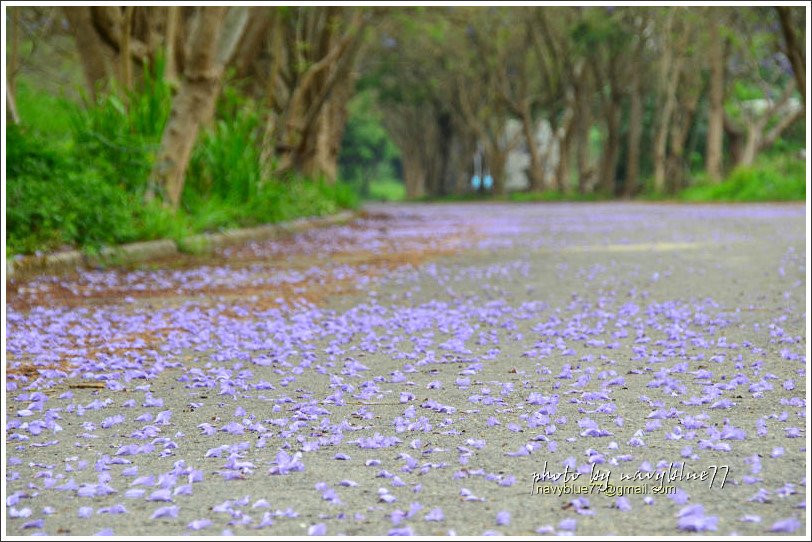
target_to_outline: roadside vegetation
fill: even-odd
[[[496,7],[116,6],[15,6],[7,9],[6,256],[78,248],[92,252],[104,245],[162,238],[181,239],[190,234],[326,214],[357,207],[362,201],[502,201],[533,202],[625,200],[667,201],[798,201],[806,198],[805,50],[805,10],[795,7],[527,7]]]

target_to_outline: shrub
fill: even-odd
[[[251,103],[241,101],[235,96],[233,91],[227,91],[224,99],[226,105],[221,106],[225,111],[222,118],[214,123],[213,127],[201,135],[193,151],[188,170],[184,196],[196,194],[202,197],[216,197],[222,200],[241,202],[247,201],[256,195],[262,176],[261,143],[260,136],[260,117]]]
[[[121,185],[125,190],[142,195],[150,172],[171,107],[171,88],[163,78],[163,63],[159,60],[152,71],[145,67],[141,89],[127,92],[122,99],[120,92],[112,91],[99,96],[95,102],[87,102],[84,106],[74,105],[72,109],[72,127],[77,158],[97,168],[102,175],[112,183]]]
[[[723,182],[716,184],[709,183],[705,178],[701,179],[696,185],[685,190],[680,195],[680,199],[687,201],[781,201],[806,200],[806,174],[804,161],[787,154],[771,156],[762,156],[752,166],[735,168]]]
[[[94,168],[85,168],[35,133],[10,126],[7,133],[7,248],[13,253],[55,248],[65,244],[95,247],[105,243],[124,242],[136,238],[136,231],[132,218],[133,201],[130,195],[118,187],[111,185]]]

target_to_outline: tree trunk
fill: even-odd
[[[337,180],[338,168],[337,162],[347,114],[346,104],[352,91],[352,81],[348,80],[333,92],[331,98],[323,106],[312,132],[313,136],[306,140],[313,146],[309,150],[297,155],[298,161],[296,165],[297,170],[306,176],[313,178],[320,178],[329,183],[333,183]]]
[[[613,96],[609,101],[606,113],[606,118],[607,138],[604,146],[601,164],[600,182],[603,191],[608,194],[614,194],[615,190],[616,180],[615,175],[619,152],[620,144],[620,119],[621,109],[619,101],[619,97],[614,89],[612,91]]]
[[[19,69],[19,53],[20,31],[20,8],[14,8],[8,7],[8,11],[11,16],[10,21],[11,25],[10,34],[10,54],[7,61],[6,72],[7,91],[12,94],[11,100],[7,99],[7,103],[16,103],[13,96],[16,96],[16,76]],[[14,122],[16,123],[20,122],[18,118]],[[14,109],[16,116],[16,105]]]
[[[131,47],[131,31],[134,6],[123,6],[124,13],[121,22],[120,34],[122,37],[121,50],[119,56],[122,90],[126,98],[127,93],[132,87],[132,70]]]
[[[718,25],[714,17],[709,17],[710,61],[710,80],[708,125],[705,163],[707,175],[711,181],[717,182],[721,180],[723,163],[724,106],[725,65],[724,44],[719,31]]]
[[[185,79],[173,101],[172,108],[161,142],[160,150],[153,171],[153,184],[163,187],[165,202],[173,209],[178,209],[184,184],[186,170],[200,127],[212,116],[221,85],[219,76],[191,81]]]
[[[544,189],[544,166],[541,159],[535,132],[535,127],[533,124],[529,104],[524,103],[521,112],[521,117],[522,127],[530,158],[529,172],[529,187],[531,192],[537,192]]]
[[[788,82],[781,97],[770,106],[768,110],[756,119],[752,119],[747,123],[745,131],[732,126],[728,126],[726,121],[726,126],[732,134],[745,132],[744,142],[736,161],[736,166],[748,166],[752,164],[760,151],[772,145],[781,135],[786,130],[796,121],[803,116],[804,108],[796,108],[792,110],[785,110],[795,88],[795,83]],[[766,127],[777,114],[779,116],[769,132],[765,134]]]
[[[109,48],[100,38],[93,25],[91,7],[63,7],[64,12],[73,32],[86,81],[88,91],[91,98],[95,100],[100,86],[106,84],[109,74],[108,64],[105,54]]]
[[[6,95],[6,106],[7,112],[9,116],[14,124],[20,124],[20,119],[17,108],[13,90],[11,86],[7,84]]]
[[[505,169],[507,161],[508,150],[503,149],[497,144],[491,143],[486,145],[486,160],[487,168],[493,179],[493,195],[502,195],[506,192],[505,181]]]
[[[695,115],[701,92],[697,92],[692,96],[688,96],[687,101],[681,104],[681,112],[680,117],[672,122],[671,141],[667,168],[668,188],[673,193],[683,187],[689,170],[689,165],[686,161],[685,156],[686,144]],[[684,97],[688,91],[682,93]]]
[[[792,67],[796,81],[797,89],[800,94],[805,109],[806,105],[806,95],[805,70],[806,66],[805,53],[805,44],[802,36],[800,41],[793,27],[791,17],[791,10],[796,9],[803,9],[799,6],[795,7],[789,6],[779,6],[775,8],[778,12],[786,48],[786,53]]]
[[[178,50],[177,44],[179,31],[180,17],[180,7],[176,6],[168,6],[167,11],[166,29],[165,36],[165,61],[164,78],[172,86],[177,87],[179,83],[177,60]]]
[[[643,123],[643,103],[640,86],[641,85],[639,68],[633,69],[631,89],[629,119],[629,129],[627,142],[628,148],[625,185],[624,188],[624,195],[628,198],[633,196],[637,191],[639,187],[640,177],[640,168],[641,146]]]
[[[672,117],[676,104],[676,89],[679,79],[679,73],[681,69],[681,61],[678,60],[671,74],[670,81],[665,89],[666,95],[665,103],[662,108],[657,127],[657,131],[655,136],[654,159],[654,188],[655,192],[660,193],[664,192],[666,187],[667,152],[668,135]]]
[[[747,131],[745,141],[737,166],[750,166],[754,161],[760,145],[760,141],[761,131],[757,125],[749,125]]]
[[[162,187],[165,204],[176,210],[179,206],[185,179],[185,174],[194,144],[201,126],[209,122],[213,115],[217,99],[221,89],[223,72],[231,57],[248,19],[247,8],[232,8],[226,17],[226,7],[203,7],[198,10],[187,44],[188,51],[183,78],[178,94],[174,97],[169,118],[163,134],[161,144],[151,176],[150,186],[146,195],[147,200],[152,198],[154,188]]]
[[[359,48],[361,31],[366,23],[360,11],[351,12],[351,18],[342,26],[342,14],[338,9],[321,13],[313,11],[319,16],[306,22],[313,40],[319,45],[314,48],[314,56],[303,71],[295,74],[290,84],[288,100],[284,107],[284,122],[276,127],[282,147],[278,171],[284,173],[296,170],[310,176],[323,176],[329,180],[336,179],[337,165],[330,157],[339,154],[328,149],[340,147],[340,138],[343,128],[343,120],[340,126],[335,125],[336,120],[345,119],[344,110],[351,93],[353,81],[352,67]],[[335,141],[328,139],[337,134],[339,139]],[[331,113],[325,111],[332,107],[336,109]]]
[[[574,136],[578,126],[578,97],[573,88],[568,88],[565,95],[565,106],[560,125],[556,125],[554,115],[550,120],[551,131],[553,135],[558,157],[555,174],[555,187],[561,194],[570,193],[570,174],[571,158],[570,153]],[[552,143],[545,155],[545,164],[551,155]]]
[[[406,197],[410,199],[421,197],[425,195],[426,179],[426,172],[419,155],[417,157],[411,153],[403,153],[403,159],[404,179],[406,191]]]
[[[556,168],[556,185],[559,192],[563,194],[570,192],[569,186],[570,184],[570,151],[573,135],[575,131],[571,125],[559,140],[558,149],[558,162]],[[580,180],[579,187],[580,189]]]
[[[588,103],[584,103],[587,99],[582,99],[577,125],[576,136],[576,149],[578,172],[578,190],[580,194],[586,194],[589,188],[593,171],[590,163],[589,148],[590,144],[589,139],[589,134],[591,126],[591,112]]]

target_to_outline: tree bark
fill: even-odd
[[[749,125],[746,134],[745,142],[737,166],[750,166],[754,162],[760,143],[761,130],[755,125]]]
[[[580,194],[586,194],[591,184],[591,179],[593,171],[590,161],[589,150],[589,134],[592,123],[592,114],[589,99],[589,88],[582,84],[578,90],[578,115],[576,131],[575,135],[576,139],[576,158],[578,170],[578,190]]]
[[[425,195],[426,179],[426,175],[425,168],[421,160],[411,153],[404,153],[403,159],[404,177],[407,198],[412,199],[421,197]]]
[[[105,53],[109,48],[98,35],[93,24],[91,7],[63,7],[64,13],[73,31],[89,94],[94,101],[97,97],[97,90],[107,82],[109,74],[108,64]]]
[[[685,152],[686,144],[694,119],[701,93],[701,88],[691,87],[681,90],[682,100],[680,104],[679,116],[675,114],[671,127],[670,148],[667,164],[668,188],[672,193],[683,187],[689,170],[689,165],[685,158]],[[699,85],[698,78],[694,78],[694,85]]]
[[[790,82],[786,86],[781,97],[769,107],[767,111],[757,118],[748,122],[744,131],[731,126],[732,133],[745,131],[744,144],[736,161],[737,166],[749,166],[754,162],[758,152],[774,144],[778,137],[798,119],[803,116],[804,109],[800,108],[790,111],[782,111],[788,102],[795,88],[795,82]],[[771,130],[765,136],[764,132],[768,124],[776,115],[781,115]]]
[[[205,120],[212,115],[220,87],[220,78],[214,75],[210,77],[193,80],[185,79],[173,101],[171,113],[162,137],[160,150],[152,174],[154,184],[162,187],[166,204],[173,209],[178,209],[184,185],[186,169],[199,131]]]
[[[709,44],[710,74],[709,105],[708,125],[705,162],[707,175],[711,181],[716,182],[720,181],[722,177],[723,155],[724,115],[725,64],[724,43],[720,34],[717,22],[712,15],[709,19]]]
[[[294,62],[293,73],[288,99],[284,107],[284,123],[278,123],[276,118],[268,119],[275,123],[275,130],[282,133],[276,136],[282,143],[282,153],[278,170],[283,173],[295,170],[310,176],[319,176],[332,183],[336,180],[338,148],[346,114],[346,103],[350,96],[353,82],[352,66],[360,45],[360,35],[366,23],[361,11],[355,11],[342,30],[340,12],[335,10],[322,13],[318,11],[309,12],[309,18],[299,21],[309,29],[305,30],[316,45],[312,62],[304,72],[299,73],[296,68],[304,59]],[[290,54],[301,55],[298,46]],[[329,139],[337,135],[339,139],[335,141]]]
[[[20,124],[20,119],[17,108],[16,103],[14,91],[12,87],[7,83],[6,96],[6,108],[9,116],[14,124]]]
[[[544,168],[539,151],[535,131],[535,126],[533,125],[529,103],[522,104],[521,115],[522,128],[527,145],[530,159],[529,172],[529,183],[530,191],[537,192],[544,189]]]
[[[634,67],[632,73],[632,79],[630,93],[629,128],[627,143],[628,149],[624,195],[628,198],[633,196],[639,190],[640,174],[641,143],[643,124],[643,105],[639,67]]]
[[[505,192],[505,166],[506,168],[508,150],[502,149],[499,145],[492,142],[486,142],[485,149],[485,157],[489,172],[493,179],[493,195],[503,195]]]
[[[806,83],[805,72],[806,64],[805,43],[802,37],[799,39],[792,24],[791,14],[793,9],[803,9],[802,7],[778,6],[775,8],[778,12],[779,18],[786,47],[786,53],[792,67],[798,90],[805,108],[806,106]]]
[[[569,193],[570,177],[570,151],[572,144],[573,135],[575,132],[573,126],[569,126],[562,138],[559,139],[558,150],[558,161],[556,169],[556,185],[560,193]],[[581,189],[580,178],[579,180],[579,190]]]
[[[226,17],[226,7],[203,7],[198,10],[187,44],[187,60],[180,88],[173,100],[172,107],[151,177],[151,186],[146,195],[147,199],[151,199],[154,188],[158,186],[162,187],[165,204],[176,210],[179,206],[184,184],[186,171],[193,147],[201,126],[207,123],[213,115],[216,101],[221,89],[223,72],[232,55],[248,19],[247,8],[232,8]]]
[[[121,52],[119,58],[121,73],[121,85],[125,95],[132,87],[132,73],[131,46],[131,31],[134,6],[123,6],[124,13],[121,19],[121,26],[120,33],[122,37],[121,48]]]
[[[678,58],[675,62],[670,74],[669,81],[665,89],[666,97],[659,117],[655,139],[654,156],[654,188],[655,192],[660,193],[664,192],[666,187],[667,155],[668,134],[674,111],[676,107],[676,90],[682,65],[682,58]]]
[[[164,79],[171,85],[175,87],[179,86],[178,65],[177,61],[178,49],[177,44],[178,40],[180,20],[180,7],[176,6],[169,6],[166,13],[165,54]]]
[[[620,148],[620,120],[621,108],[617,91],[613,87],[612,92],[613,96],[608,101],[605,117],[607,132],[607,138],[603,150],[601,165],[600,181],[602,190],[609,195],[614,194],[616,181],[615,174]]]
[[[16,103],[12,96],[16,96],[16,76],[19,69],[20,16],[19,7],[11,8],[10,6],[7,13],[11,15],[10,20],[11,25],[10,32],[10,54],[7,61],[6,72],[7,89],[12,95],[11,103]],[[16,118],[15,123],[19,123],[19,118]],[[16,105],[14,108],[16,115]]]
[[[564,109],[560,125],[556,126],[555,117],[551,118],[551,129],[553,133],[558,153],[555,175],[555,187],[561,194],[570,193],[570,174],[572,142],[578,127],[579,118],[579,102],[575,87],[569,87],[566,91]],[[549,159],[551,153],[549,149],[545,156],[545,161]]]

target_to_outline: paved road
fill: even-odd
[[[210,258],[183,258],[129,269],[93,271],[70,277],[47,277],[9,285],[6,333],[5,531],[9,535],[386,535],[537,535],[805,534],[807,488],[805,210],[801,205],[676,206],[613,203],[522,205],[499,204],[370,206],[367,216],[355,223],[225,250]]]

